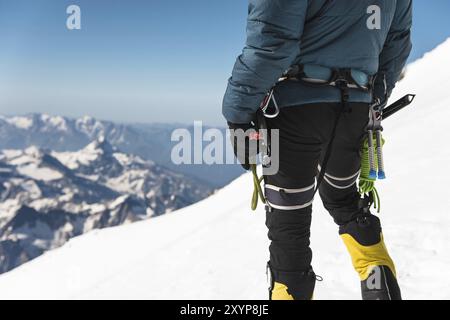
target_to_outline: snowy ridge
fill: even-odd
[[[267,257],[267,243],[263,208],[254,213],[249,210],[251,175],[245,175],[208,199],[172,214],[147,221],[90,233],[71,240],[63,247],[53,251],[0,277],[0,298],[67,298],[208,299],[267,299],[265,264]],[[445,273],[450,263],[450,217],[448,213],[450,202],[448,183],[450,176],[449,164],[450,150],[444,147],[450,113],[450,98],[445,90],[450,86],[450,80],[437,71],[450,68],[450,39],[431,53],[409,67],[406,77],[399,85],[392,100],[407,93],[418,93],[415,105],[385,123],[387,181],[378,184],[382,202],[382,217],[387,244],[397,265],[399,280],[405,299],[450,299],[450,279]],[[337,228],[321,205],[319,200],[315,200],[312,233],[313,263],[315,270],[325,281],[317,284],[315,299],[360,299],[359,280],[352,268],[350,260],[337,233]]]
[[[171,149],[176,143],[170,143],[172,131],[178,129],[181,125],[141,124],[123,124],[98,120],[89,116],[74,119],[65,117],[42,114],[29,114],[20,116],[0,116],[0,149],[24,149],[34,146],[44,149],[50,149],[56,152],[77,152],[88,144],[95,140],[106,139],[111,145],[124,153],[136,155],[145,160],[150,160],[173,171],[194,177],[207,183],[211,187],[216,188],[224,186],[243,173],[239,166],[201,165],[174,165],[171,160]],[[193,131],[193,126],[186,125],[180,127]],[[87,151],[85,157],[89,156]]]

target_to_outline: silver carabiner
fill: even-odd
[[[275,118],[279,115],[280,111],[279,105],[278,104],[274,95],[274,89],[271,89],[269,93],[267,95],[264,101],[263,100],[263,104],[261,107],[264,117],[271,119]],[[275,112],[271,114],[267,113],[267,111],[272,101],[275,108]]]

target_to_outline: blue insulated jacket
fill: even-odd
[[[377,75],[374,92],[375,96],[382,99],[385,91],[384,79],[386,79],[388,96],[392,92],[411,51],[410,31],[412,23],[412,0],[249,0],[246,46],[236,62],[223,101],[223,114],[230,123],[248,123],[252,120],[264,97],[288,68],[296,64],[311,64],[334,68],[350,68],[362,71],[369,75]],[[295,81],[284,81],[276,85],[275,92],[278,103],[282,107],[321,102],[340,102],[340,91],[332,86],[320,87],[311,87]],[[373,98],[370,93],[352,90],[350,97],[351,102],[371,102]]]

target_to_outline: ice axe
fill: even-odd
[[[382,110],[382,119],[384,120],[388,118],[399,111],[409,106],[414,100],[416,96],[415,94],[408,94]]]

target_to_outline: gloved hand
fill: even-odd
[[[385,79],[385,75],[383,74],[379,74],[381,75],[378,75],[375,81],[373,89],[373,95],[374,101],[378,101],[379,102],[378,107],[379,110],[383,110],[386,106],[387,105],[390,94],[387,90]]]
[[[236,124],[228,122],[229,129],[231,130],[231,135],[230,137],[234,152],[235,155],[243,168],[247,171],[251,169],[251,164],[255,164],[258,153],[258,141],[254,141],[250,144],[250,140],[257,140],[257,132],[255,127],[252,123],[244,124]],[[238,137],[234,132],[240,129],[245,133],[245,139],[238,139]]]

